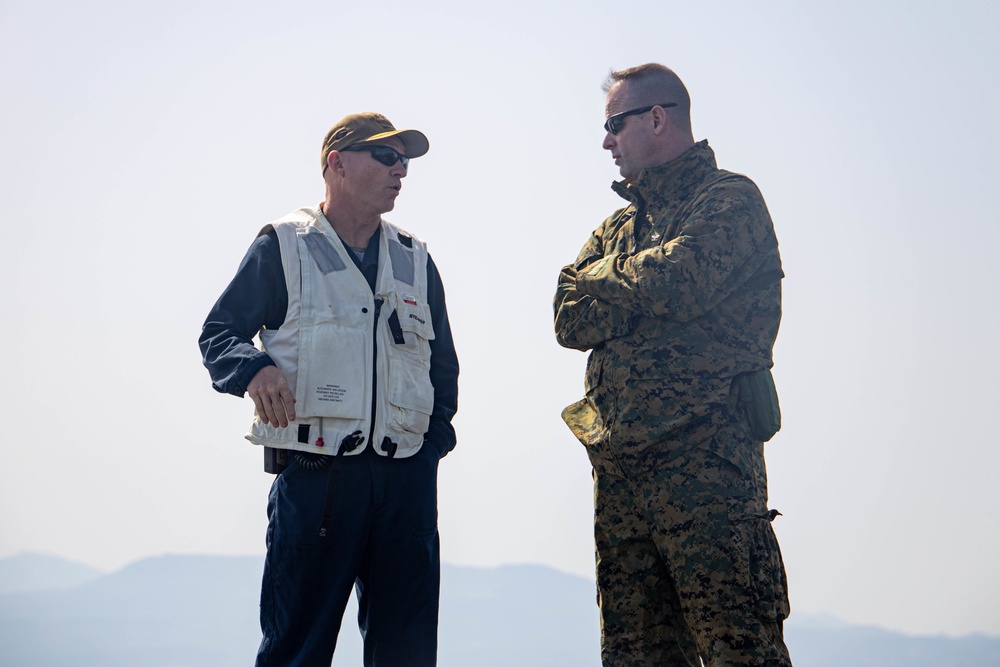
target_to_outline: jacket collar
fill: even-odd
[[[718,170],[714,152],[706,139],[698,142],[674,159],[657,166],[644,169],[633,179],[613,182],[612,189],[620,196],[629,201],[639,209],[646,205],[652,210],[646,211],[655,215],[656,211],[672,202],[685,200],[694,192],[708,173]]]

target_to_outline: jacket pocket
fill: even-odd
[[[760,442],[767,442],[780,430],[781,424],[780,408],[773,377],[769,369],[738,374],[734,380],[734,392],[736,396],[737,410],[744,419],[749,434]]]

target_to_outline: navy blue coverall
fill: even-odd
[[[268,501],[267,553],[262,584],[260,616],[263,636],[257,658],[258,667],[330,665],[351,588],[356,588],[359,604],[359,625],[364,641],[364,664],[368,667],[429,667],[436,664],[440,562],[437,523],[437,462],[455,446],[455,434],[450,422],[457,409],[458,364],[451,333],[441,280],[433,260],[428,260],[428,299],[436,337],[431,342],[431,378],[436,399],[422,450],[408,459],[394,459],[378,455],[371,446],[358,456],[289,455],[288,466],[274,479]],[[261,368],[275,363],[251,342],[261,328],[276,329],[284,322],[288,299],[277,236],[273,231],[254,240],[234,277],[205,320],[199,344],[215,390],[243,397],[248,383]],[[348,252],[374,292],[378,263],[380,233],[377,229],[360,260],[348,247]]]

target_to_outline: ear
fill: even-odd
[[[339,151],[331,150],[327,157],[327,170],[336,173],[342,173],[344,170],[344,163],[341,155]]]
[[[656,106],[650,111],[653,124],[653,133],[658,136],[668,132],[673,125],[673,120],[663,107]]]

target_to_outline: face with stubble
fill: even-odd
[[[368,149],[339,151],[345,170],[345,184],[360,208],[379,215],[391,211],[401,190],[401,181],[407,174],[407,167],[389,151],[379,150],[374,154]],[[403,143],[395,136],[378,141],[374,146],[383,146],[394,150],[399,156],[406,157]],[[387,165],[383,162],[391,160],[393,164]]]
[[[647,106],[630,95],[628,82],[618,82],[609,90],[606,100],[606,116],[609,120],[606,126],[607,131],[603,143],[603,148],[610,151],[623,179],[633,179],[642,169],[659,164],[655,152],[655,143],[656,139],[651,111],[634,112]]]

